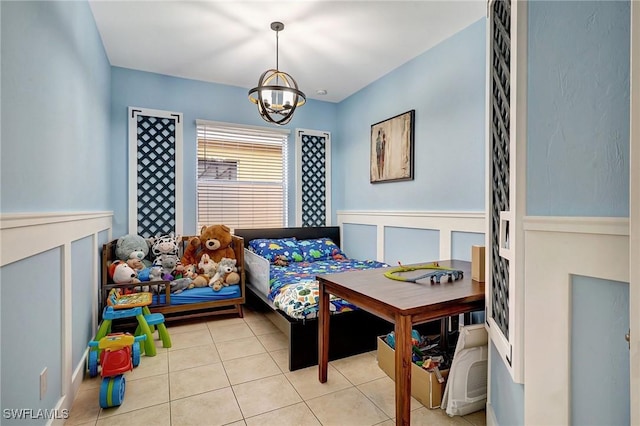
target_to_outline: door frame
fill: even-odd
[[[640,82],[640,3],[636,1],[631,1],[630,50],[630,171],[629,175],[630,183],[629,242],[630,286],[629,291],[630,301],[629,305],[630,333],[630,424],[640,424],[640,262],[637,261],[640,257],[640,123],[632,118],[640,113],[640,84],[633,84],[633,82]]]

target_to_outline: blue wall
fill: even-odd
[[[628,344],[622,337],[629,331],[629,283],[617,282],[582,276],[573,276],[571,284],[571,327],[574,331],[571,336],[571,366],[570,375],[571,397],[571,422],[576,425],[630,425],[630,401],[628,394],[630,387],[629,367],[630,355]],[[606,361],[603,367],[594,366],[594,359],[592,355],[601,354]],[[599,389],[598,396],[593,395],[593,389]]]
[[[110,96],[111,70],[89,6],[86,2],[24,2],[2,1],[0,5],[1,25],[1,97],[0,213],[21,213],[95,211],[109,210],[110,177]],[[1,408],[53,409],[59,401],[68,378],[62,376],[62,339],[63,249],[59,247],[4,266],[0,270],[0,314]],[[81,358],[91,333],[91,302],[95,296],[93,264],[98,255],[84,239],[73,244],[71,253],[86,262],[75,264],[70,277],[75,299],[71,322],[71,358],[76,364]],[[39,394],[39,374],[46,367],[48,372],[47,390],[42,401]],[[44,424],[46,419],[28,421],[3,419],[2,424]]]
[[[627,217],[629,213],[629,133],[630,2],[626,1],[577,2],[573,1],[535,1],[529,3],[529,49],[527,214],[532,215],[585,216],[612,216]]]
[[[0,288],[0,299],[2,303],[0,314],[2,327],[1,364],[0,368],[2,372],[0,383],[2,390],[0,405],[2,409],[32,408],[37,409],[53,408],[61,397],[62,381],[62,324],[60,280],[61,272],[60,249],[58,248],[40,254],[23,261],[10,264],[1,268],[2,284]],[[40,401],[39,388],[39,374],[45,367],[48,369],[47,392],[44,399]],[[13,423],[3,418],[2,425]],[[13,424],[20,424],[19,420],[14,420]]]
[[[196,128],[195,121],[199,119],[267,127],[274,127],[261,119],[254,104],[248,100],[247,89],[174,77],[122,68],[112,67],[111,114],[111,138],[112,158],[110,166],[111,170],[111,185],[119,190],[112,192],[111,203],[114,213],[114,237],[120,236],[128,232],[127,214],[128,150],[128,121],[127,112],[129,106],[165,110],[183,114],[184,171],[184,185],[182,189],[184,198],[184,235],[196,234]],[[289,140],[289,156],[290,188],[295,188],[294,172],[295,168],[295,134],[294,129],[299,128],[328,131],[333,134],[336,121],[336,104],[309,99],[303,108],[298,109],[291,122],[285,127],[292,131]],[[289,222],[293,223],[295,216],[294,195],[292,191],[289,200]]]
[[[71,256],[74,260],[71,267],[72,283],[72,321],[74,328],[72,339],[72,366],[77,366],[80,362],[89,341],[94,335],[96,331],[92,327],[93,321],[93,314],[91,308],[97,290],[93,284],[93,270],[85,266],[91,264],[92,260],[96,255],[93,251],[93,242],[91,237],[87,237],[80,240],[73,242],[71,246]],[[102,240],[102,244],[106,243],[106,240]]]
[[[110,67],[90,9],[86,2],[24,2],[2,1],[1,42],[2,58],[1,71],[2,99],[0,206],[1,213],[43,211],[78,211],[109,210],[110,204],[105,194],[109,194],[110,154],[109,149]]]
[[[490,358],[492,362],[490,368],[490,394],[491,402],[498,425],[509,426],[524,425],[524,398],[525,386],[512,382],[510,374],[501,358],[501,355],[492,343],[490,343]]]
[[[372,210],[484,211],[485,126],[485,18],[463,30],[351,96],[338,105],[338,143],[333,147],[334,179],[333,207],[338,210],[345,209]],[[371,184],[369,170],[371,125],[415,108],[415,166],[414,181]]]

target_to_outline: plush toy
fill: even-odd
[[[232,240],[232,236],[229,228],[224,225],[213,225],[209,226],[203,226],[200,233],[200,236],[192,237],[189,241],[181,260],[183,264],[198,264],[203,253],[208,254],[213,261],[218,262],[224,257],[228,258],[235,259],[235,252],[230,246]]]
[[[163,280],[171,281],[175,278],[170,274],[177,267],[179,260],[177,255],[169,254],[160,254],[154,261],[153,266],[160,266],[162,269],[162,276]]]
[[[189,278],[182,278],[175,280],[171,281],[170,286],[170,292],[176,294],[178,294],[185,290],[193,288],[192,280]]]
[[[187,265],[198,265],[201,255],[200,238],[196,236],[189,239],[186,245],[183,255],[181,259],[181,263]]]
[[[183,277],[190,278],[193,280],[198,274],[196,265],[190,264],[184,267]]]
[[[150,262],[146,258],[149,252],[149,246],[146,240],[141,236],[134,234],[127,234],[117,240],[115,251],[116,258],[123,261],[136,258],[142,261],[146,266],[150,266]]]
[[[194,287],[204,287],[208,286],[208,283],[210,279],[209,275],[202,274],[198,274],[198,269],[196,265],[191,264],[185,267],[183,277],[186,278],[190,278]]]
[[[199,272],[210,276],[211,277],[216,273],[218,266],[217,262],[212,261],[208,254],[204,253],[201,258],[198,264],[198,268]]]
[[[219,291],[224,286],[236,284],[240,281],[240,277],[237,272],[236,259],[222,258],[218,264],[218,268],[215,274],[209,282],[209,286],[215,291]]]
[[[347,260],[346,257],[337,249],[333,249],[331,257],[332,255],[333,260]]]
[[[289,263],[285,255],[276,255],[273,263],[277,266],[288,266]]]
[[[147,240],[149,245],[152,256],[154,260],[158,257],[163,254],[173,255],[177,256],[179,251],[179,247],[181,239],[182,238],[171,233],[167,235],[163,235],[152,237]]]
[[[137,257],[133,257],[128,259],[127,258],[126,262],[131,268],[139,272],[140,271],[145,269],[146,267],[143,262],[142,260]]]
[[[179,279],[184,278],[185,266],[180,263],[178,263],[175,268],[171,271],[171,275],[175,278],[173,279]]]
[[[160,266],[154,266],[148,267],[137,271],[138,278],[141,282],[152,281],[161,281],[162,279],[163,268]]]
[[[140,281],[137,277],[136,271],[129,266],[126,262],[119,260],[115,260],[108,268],[108,272],[114,283],[119,284],[139,283]]]
[[[162,268],[160,267],[152,267],[148,269],[150,270],[149,274],[149,281],[161,281],[162,279]]]
[[[204,274],[199,274],[192,280],[192,284],[197,288],[207,287],[210,280],[210,278],[208,275]]]

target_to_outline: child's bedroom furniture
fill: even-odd
[[[267,312],[267,316],[289,339],[289,367],[291,371],[318,364],[318,320],[309,314],[304,318],[293,318],[277,307],[269,298],[270,267],[273,263],[247,249],[253,240],[278,240],[294,238],[298,241],[310,241],[326,238],[331,239],[340,248],[340,227],[293,227],[288,228],[235,229],[234,234],[243,238],[246,249],[245,256],[246,286],[250,305]],[[387,333],[393,329],[392,324],[365,311],[354,308],[354,310],[332,314],[331,331],[330,359],[337,359],[376,349],[376,337]],[[313,280],[313,276],[309,276],[307,280]],[[335,306],[342,306],[336,301]],[[296,266],[292,261],[291,266]]]
[[[330,296],[347,298],[362,310],[370,312],[395,324],[396,425],[410,425],[411,368],[412,364],[412,328],[414,324],[420,324],[451,316],[480,310],[484,307],[485,291],[484,283],[471,280],[471,267],[470,262],[455,260],[437,261],[440,266],[463,271],[463,277],[450,282],[432,283],[427,280],[418,282],[390,280],[383,273],[391,268],[364,270],[341,274],[317,275],[320,284],[318,321],[321,332],[319,343],[319,379],[321,383],[326,382],[331,347],[334,343],[331,334],[335,330],[331,327],[334,317],[329,310]]]
[[[150,311],[154,313],[162,313],[167,321],[200,317],[223,314],[236,314],[242,318],[243,314],[242,308],[245,301],[245,274],[243,266],[244,246],[242,238],[234,235],[231,245],[234,251],[240,276],[240,283],[236,285],[231,285],[224,287],[218,292],[209,287],[194,288],[171,294],[169,281],[144,282],[135,284],[114,284],[108,276],[108,265],[116,259],[115,250],[117,240],[113,240],[103,245],[102,253],[101,310],[107,305],[106,300],[111,289],[118,288],[125,290],[131,290],[138,286],[154,284],[153,289],[157,288],[156,284],[161,285],[163,289],[160,293],[154,293],[152,302],[149,306]],[[191,237],[185,235],[182,239],[182,247],[177,257],[181,257],[185,246]]]

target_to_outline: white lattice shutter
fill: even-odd
[[[330,133],[308,130],[296,130],[296,226],[309,227],[330,225],[331,219],[331,163],[330,159],[331,149]]]
[[[182,186],[182,170],[183,160],[182,155],[183,121],[182,114],[164,111],[129,107],[129,232],[147,237],[171,233],[182,234],[182,211],[183,207]]]
[[[486,265],[487,276],[486,289],[486,321],[491,339],[515,382],[523,383],[524,260],[522,219],[525,213],[526,133],[526,2],[491,0],[488,6],[489,21],[487,41],[489,58],[488,62],[487,109],[487,222],[486,244],[487,248]]]

